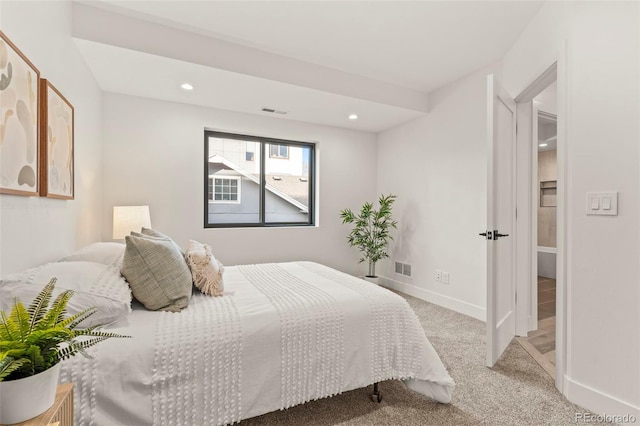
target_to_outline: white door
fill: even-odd
[[[516,105],[493,75],[488,75],[488,172],[487,189],[488,195],[487,216],[487,364],[490,368],[495,364],[515,335],[516,315],[516,298],[514,238],[515,224],[515,187]]]

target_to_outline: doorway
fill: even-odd
[[[492,215],[494,176],[491,172],[495,164],[502,164],[503,168],[508,167],[509,161],[505,154],[494,151],[496,134],[495,127],[496,107],[500,102],[495,90],[495,77],[490,75],[488,81],[488,130],[489,154],[487,231],[481,234],[488,239],[487,262],[487,364],[490,368],[500,356],[503,345],[495,345],[496,341],[504,343],[504,339],[497,339],[500,329],[515,315],[515,327],[508,329],[510,336],[528,337],[529,332],[538,331],[538,238],[537,207],[540,202],[537,159],[538,155],[538,112],[533,100],[552,84],[556,83],[557,115],[557,178],[555,191],[556,203],[556,258],[555,321],[555,386],[563,394],[567,359],[566,347],[567,335],[566,310],[566,231],[567,227],[566,206],[566,178],[567,146],[566,142],[567,78],[566,52],[561,49],[555,62],[533,75],[538,76],[513,100],[516,107],[513,131],[515,135],[515,155],[513,159],[515,183],[513,196],[515,200],[513,235],[513,256],[497,259],[497,263],[514,261],[515,272],[509,288],[510,292],[500,291],[495,275],[496,256],[492,256],[494,244],[500,244],[491,236],[500,230],[500,237],[504,236],[503,226],[495,227]],[[509,308],[508,315],[500,316],[500,300]],[[511,208],[510,204],[497,207],[505,211]],[[501,161],[491,162],[496,155],[501,155]]]
[[[556,315],[557,293],[556,285],[557,255],[557,192],[558,184],[557,139],[557,86],[555,81],[534,98],[532,104],[533,124],[531,141],[534,161],[531,174],[536,202],[532,204],[531,218],[534,231],[531,250],[533,254],[532,269],[535,270],[531,280],[531,294],[537,297],[532,297],[531,322],[532,329],[518,339],[523,348],[536,360],[551,377],[555,379],[556,369]]]

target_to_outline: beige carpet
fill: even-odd
[[[566,400],[555,388],[552,380],[534,360],[514,341],[493,369],[485,368],[485,324],[479,321],[403,294],[419,317],[428,337],[456,382],[456,387],[451,404],[440,404],[407,390],[402,383],[394,381],[383,382],[380,386],[384,398],[381,404],[372,402],[370,398],[372,387],[355,390],[334,397],[312,402],[281,411],[271,413],[243,421],[242,425],[434,425],[442,426],[483,425],[575,425],[575,414],[586,411]]]

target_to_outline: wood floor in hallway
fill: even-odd
[[[522,346],[544,369],[550,375],[555,379],[555,357],[556,353],[555,348],[556,304],[556,280],[551,278],[542,277],[538,276],[538,329],[528,333],[528,337],[518,337],[517,340]]]

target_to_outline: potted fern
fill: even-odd
[[[80,323],[95,313],[97,308],[89,308],[66,318],[66,306],[73,294],[71,290],[64,291],[55,298],[52,305],[48,308],[57,279],[53,278],[43,289],[27,309],[16,297],[10,313],[0,312],[0,424],[18,423],[39,415],[51,407],[54,401],[60,370],[60,362],[80,353],[87,356],[84,350],[109,338],[116,337],[130,337],[96,330],[97,326],[78,330]]]
[[[388,258],[387,248],[389,241],[393,239],[390,233],[391,228],[397,228],[397,223],[392,217],[392,206],[397,196],[392,194],[388,195],[381,195],[378,200],[379,207],[376,211],[372,202],[366,202],[357,215],[349,209],[343,209],[340,214],[343,224],[354,224],[354,227],[349,234],[347,238],[350,246],[357,247],[360,251],[362,256],[360,262],[368,261],[369,266],[367,278],[377,278],[375,271],[376,262],[384,258]]]

